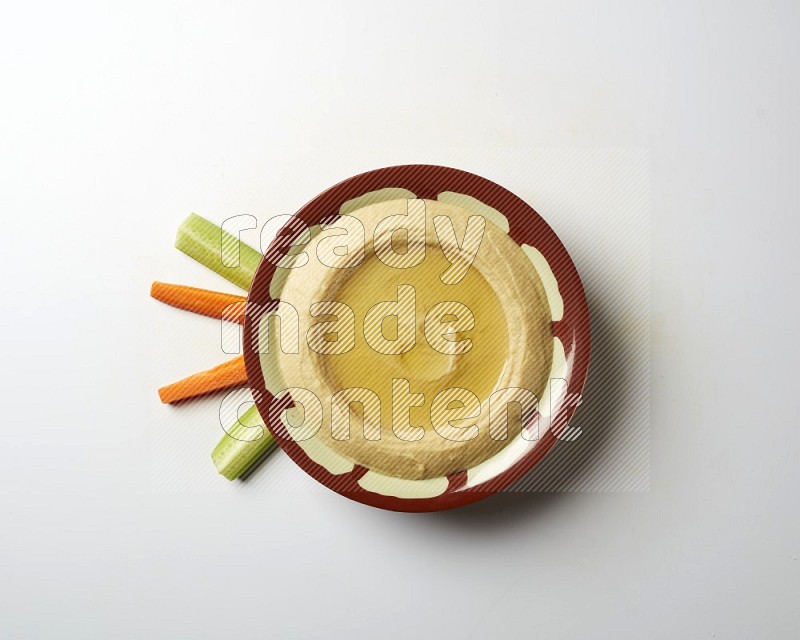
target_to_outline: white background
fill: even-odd
[[[2,396],[6,408],[0,457],[0,636],[11,638],[183,638],[258,637],[791,638],[800,634],[800,516],[797,497],[800,463],[793,367],[800,351],[796,328],[800,141],[798,80],[800,5],[791,2],[423,3],[139,3],[18,3],[5,7],[0,22],[0,213],[3,225]],[[330,184],[360,171],[405,161],[448,164],[486,175],[532,202],[581,256],[592,254],[578,220],[598,212],[571,208],[580,175],[538,184],[535,167],[555,149],[643,149],[649,157],[652,383],[650,491],[639,493],[512,493],[454,512],[425,515],[395,514],[362,507],[315,486],[284,458],[270,461],[268,471],[288,477],[285,491],[246,482],[211,491],[186,481],[185,459],[208,451],[219,436],[211,402],[173,409],[158,405],[153,387],[214,363],[218,326],[147,299],[151,279],[233,290],[171,248],[175,227],[190,210],[217,220],[236,212],[265,217],[293,211]],[[171,486],[152,447],[161,432],[174,439],[175,481]],[[225,483],[209,469],[208,484]]]

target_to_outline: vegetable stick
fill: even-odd
[[[158,389],[159,397],[163,403],[169,404],[237,386],[243,386],[247,384],[247,376],[244,361],[244,356],[242,355],[211,369],[197,373],[170,385]]]
[[[183,285],[154,282],[151,287],[150,296],[166,304],[202,315],[234,322],[243,323],[246,298],[236,295],[212,291]]]
[[[234,425],[227,429],[226,433],[214,449],[211,457],[220,474],[230,480],[237,479],[250,470],[269,453],[273,450],[274,438],[266,427],[255,404],[241,416]],[[261,427],[260,436],[257,427]]]
[[[175,245],[178,249],[243,289],[248,290],[262,257],[260,253],[209,221],[193,213],[181,224],[178,230]],[[226,266],[229,264],[236,264],[239,266]]]

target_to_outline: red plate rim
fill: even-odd
[[[565,247],[552,229],[531,206],[503,187],[483,177],[458,169],[434,165],[400,165],[373,170],[348,178],[324,191],[305,205],[294,215],[310,227],[337,215],[342,204],[366,193],[385,188],[405,188],[421,199],[436,199],[439,194],[446,191],[468,195],[501,212],[508,219],[510,237],[519,244],[528,244],[540,251],[552,269],[564,303],[563,319],[553,323],[553,333],[563,344],[568,367],[566,376],[570,397],[579,397],[583,390],[588,372],[590,349],[590,329],[588,305],[579,275]],[[351,472],[335,475],[311,459],[296,442],[265,420],[267,426],[281,447],[299,467],[320,483],[346,497],[364,504],[394,511],[423,512],[449,509],[475,502],[500,491],[526,474],[551,450],[558,438],[549,429],[534,447],[518,461],[490,480],[471,488],[466,488],[466,471],[449,475],[449,485],[443,494],[428,498],[404,498],[379,494],[362,488],[357,482],[368,470],[358,465]],[[244,345],[256,345],[259,320],[270,301],[269,287],[276,269],[270,261],[262,258],[248,295],[244,327]],[[244,348],[248,380],[261,416],[268,416],[272,396],[267,391],[257,349]],[[566,426],[576,410],[578,403],[569,402],[562,405],[557,422]]]

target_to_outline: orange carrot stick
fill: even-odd
[[[218,292],[182,285],[154,282],[151,287],[151,297],[169,305],[196,313],[233,322],[243,323],[246,298],[236,295]]]
[[[237,386],[243,386],[247,384],[247,376],[244,361],[244,356],[240,356],[208,370],[197,373],[177,382],[159,389],[158,393],[162,403],[169,404]]]

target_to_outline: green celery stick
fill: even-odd
[[[228,429],[226,434],[213,450],[211,457],[220,474],[230,480],[238,478],[247,471],[267,453],[274,441],[273,437],[266,427],[255,404],[241,416],[241,417],[232,427]],[[260,426],[264,431],[258,439],[253,439],[253,430]]]
[[[179,226],[175,245],[178,249],[243,289],[248,290],[262,257],[260,253],[204,218],[193,213]],[[227,264],[236,264],[238,252],[238,266],[227,266]]]

